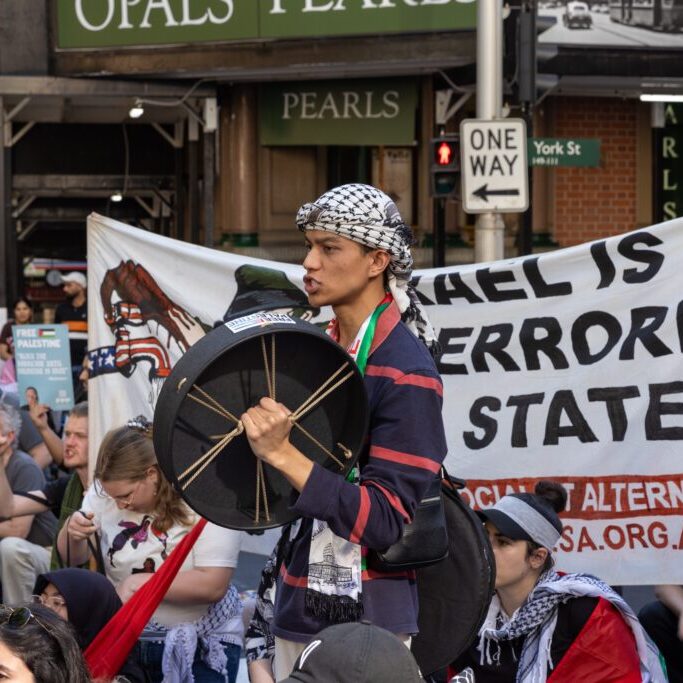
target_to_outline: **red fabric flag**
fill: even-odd
[[[117,674],[147,623],[164,597],[170,585],[207,522],[203,517],[188,534],[187,534],[154,574],[113,617],[99,633],[85,651],[84,656],[94,679],[111,679]]]

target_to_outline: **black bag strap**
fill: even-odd
[[[446,470],[445,466],[442,465],[440,470],[441,474],[442,481],[453,490],[457,491],[461,490],[465,488],[467,484],[466,480],[453,476]]]
[[[47,508],[50,508],[51,506],[50,502],[44,497],[39,496],[29,492],[14,492],[13,491],[14,495],[18,495],[29,499],[33,501],[43,505]]]
[[[50,503],[44,498],[28,492],[13,492],[14,495],[18,495],[33,500],[33,501],[45,506],[47,508],[51,507]],[[13,517],[8,517],[0,516],[0,522],[9,521]]]
[[[90,537],[86,539],[88,547],[92,556],[95,560],[97,572],[106,576],[105,564],[101,548],[101,540],[97,531],[94,535],[94,541]],[[66,564],[65,564],[56,544],[55,549],[58,563],[60,568],[66,568],[71,567],[70,538],[68,528],[69,517],[65,522],[67,546],[66,555]],[[77,513],[82,514],[82,511],[78,510],[73,514]]]

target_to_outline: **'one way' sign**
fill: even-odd
[[[464,211],[470,213],[499,212],[524,212],[528,206],[527,147],[525,121],[520,119],[484,120],[471,119],[462,121],[460,127],[461,152],[462,200]]]

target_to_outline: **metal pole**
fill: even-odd
[[[519,98],[522,109],[522,115],[526,123],[528,137],[534,137],[534,106],[536,99],[536,27],[537,5],[536,0],[527,0],[521,3],[518,14],[518,30],[519,40],[516,51],[519,68],[518,78]],[[519,255],[527,255],[532,253],[533,237],[533,168],[528,168],[528,190],[530,201],[529,206],[523,215],[519,228],[517,243]]]
[[[0,161],[0,265],[2,269],[0,276],[0,308],[9,308],[12,301],[18,297],[19,293],[21,263],[19,262],[18,243],[15,223],[12,217],[11,195],[12,183],[11,146],[11,122],[5,119],[4,100],[0,97]]]
[[[204,159],[203,170],[204,230],[204,246],[214,248],[214,191],[215,175],[214,171],[215,157],[215,140],[216,136],[215,132],[205,132],[203,142]]]
[[[445,266],[445,212],[446,202],[445,198],[440,198],[435,200],[435,213],[433,237],[433,251],[432,266],[436,268]]]
[[[485,120],[499,119],[501,114],[502,100],[502,3],[498,0],[479,0],[477,4],[477,93],[476,102],[478,119]],[[475,227],[475,243],[474,254],[475,262],[490,261],[502,259],[504,255],[504,226],[501,214],[490,212],[477,215]]]
[[[188,117],[188,152],[187,156],[188,162],[188,210],[190,226],[189,227],[189,241],[193,244],[199,244],[200,227],[199,222],[200,212],[199,203],[198,144],[199,129],[196,120],[192,117]]]
[[[0,140],[0,256],[0,265],[2,269],[0,276],[0,309],[5,309],[5,314],[10,305],[10,299],[8,291],[8,274],[10,270],[10,256],[7,249],[9,243],[8,232],[11,228],[11,223],[8,219],[9,212],[5,208],[9,206],[10,199],[6,195],[6,174],[8,170],[5,160],[9,153],[5,146],[5,127],[4,104],[2,97],[0,97]]]

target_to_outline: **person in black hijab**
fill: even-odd
[[[101,630],[121,607],[122,603],[112,583],[103,574],[79,568],[65,568],[38,575],[34,590],[37,599],[71,624],[75,631],[79,645],[84,652]],[[125,677],[132,683],[147,683],[147,676],[138,662],[139,658],[136,645],[118,674]]]

